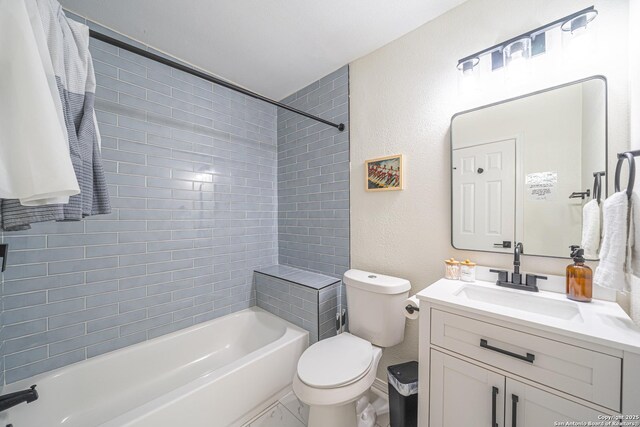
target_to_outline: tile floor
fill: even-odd
[[[308,407],[304,404],[298,401],[294,394],[290,392],[269,408],[245,425],[244,427],[306,427],[308,418]],[[386,396],[372,388],[369,398],[377,413],[377,420],[376,427],[389,427],[388,405]]]

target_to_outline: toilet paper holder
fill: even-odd
[[[410,314],[412,314],[417,311],[421,311],[420,310],[419,308],[414,306],[410,304],[408,304],[405,308],[406,311]]]

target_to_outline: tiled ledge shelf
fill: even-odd
[[[336,335],[336,313],[341,312],[341,279],[282,265],[274,265],[255,270],[256,302],[258,306],[303,328],[309,332],[310,345],[322,339]]]

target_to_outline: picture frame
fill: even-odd
[[[388,191],[396,191],[404,189],[404,184],[403,175],[404,171],[403,164],[403,154],[399,154],[367,160],[365,162],[365,190],[369,192]]]

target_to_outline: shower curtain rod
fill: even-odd
[[[295,113],[336,128],[340,131],[344,131],[345,125],[342,123],[337,124],[313,115],[256,93],[233,84],[209,74],[145,50],[101,33],[94,30],[90,30],[90,36],[96,39],[106,43],[128,51],[187,73],[245,95],[265,102]]]

